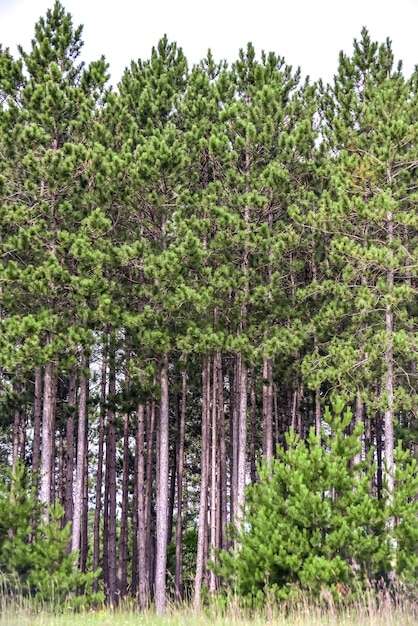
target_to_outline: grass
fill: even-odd
[[[105,610],[89,611],[75,614],[68,612],[53,615],[47,608],[35,610],[29,605],[25,607],[22,603],[5,607],[0,616],[0,626],[415,626],[418,622],[418,606],[399,602],[395,605],[384,597],[379,603],[373,601],[358,603],[354,608],[339,611],[331,604],[326,608],[307,604],[294,607],[287,615],[278,607],[270,606],[261,614],[250,616],[241,611],[230,608],[225,612],[207,611],[198,615],[188,608],[168,610],[165,616],[158,618],[151,612],[140,614],[131,609],[113,611]]]
[[[261,612],[252,616],[231,604],[226,610],[206,609],[200,614],[195,614],[189,606],[180,607],[169,607],[164,617],[157,617],[153,611],[138,613],[132,603],[114,611],[102,609],[74,613],[68,609],[55,614],[46,606],[37,606],[30,600],[18,595],[6,597],[0,590],[0,626],[415,626],[418,622],[418,602],[415,595],[408,598],[399,594],[393,601],[386,592],[374,597],[365,596],[346,608],[338,610],[331,597],[323,596],[321,605],[304,599],[286,610],[282,605],[271,603]]]

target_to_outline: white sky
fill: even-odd
[[[337,66],[339,50],[351,51],[353,38],[359,38],[362,25],[369,29],[372,39],[382,42],[388,37],[392,40],[395,59],[403,59],[405,73],[409,74],[418,60],[418,0],[331,0],[180,0],[62,0],[62,4],[73,16],[74,25],[84,24],[83,38],[85,43],[83,60],[90,61],[104,54],[110,64],[111,81],[116,84],[131,59],[148,59],[152,48],[165,33],[183,49],[191,65],[202,59],[210,46],[216,59],[225,58],[232,63],[237,57],[239,48],[252,41],[258,54],[262,49],[284,56],[287,63],[301,67],[303,75],[331,80]],[[0,0],[0,42],[14,53],[17,42],[28,50],[37,19],[53,6],[53,0]]]

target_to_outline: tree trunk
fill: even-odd
[[[386,304],[385,319],[386,339],[385,354],[386,376],[385,387],[385,400],[386,408],[384,414],[384,437],[385,465],[387,486],[390,499],[392,499],[394,484],[394,474],[395,470],[394,457],[394,372],[393,345],[393,315],[392,304]],[[388,214],[388,245],[391,250],[393,237],[393,224],[391,211]],[[393,287],[394,277],[394,273],[393,269],[389,269],[387,273],[387,280],[388,292],[391,293]]]
[[[219,503],[218,507],[219,513],[219,547],[226,550],[226,538],[225,536],[227,524],[227,462],[225,421],[224,400],[224,381],[222,363],[222,356],[220,352],[216,352],[217,374],[218,400],[218,416],[219,444]]]
[[[230,506],[229,508],[230,516],[229,522],[234,524],[237,507],[236,503],[237,499],[238,487],[238,426],[239,399],[238,388],[239,383],[238,366],[238,358],[234,357],[233,365],[231,366],[230,377],[230,451],[229,455],[230,461]]]
[[[155,549],[153,537],[153,533],[154,521],[152,516],[153,478],[153,467],[156,456],[156,448],[155,444],[156,434],[156,404],[154,400],[147,405],[147,448],[146,483],[145,496],[146,518],[145,538],[146,548],[147,567],[149,572],[149,576],[148,580],[151,581],[155,579]]]
[[[39,468],[40,460],[41,423],[42,409],[42,393],[43,389],[42,370],[41,366],[35,369],[34,397],[33,420],[33,442],[32,465],[33,471],[35,475]]]
[[[15,401],[15,405],[13,411],[13,432],[12,455],[12,467],[14,471],[19,460],[20,454],[20,433],[22,426],[21,424],[22,420],[22,407],[20,402],[22,393],[22,386],[20,382],[15,382],[13,385],[13,389]]]
[[[119,597],[123,598],[127,595],[128,579],[127,573],[128,567],[128,515],[129,493],[129,415],[126,411],[124,415],[123,442],[123,457],[122,480],[122,491],[121,514],[120,524],[119,547],[118,585]]]
[[[107,435],[106,442],[106,462],[107,512],[108,519],[107,530],[107,535],[104,539],[107,543],[108,567],[107,591],[109,603],[111,607],[117,606],[117,562],[116,547],[117,543],[116,532],[116,445],[115,405],[116,387],[115,356],[115,348],[112,344],[110,348],[109,367],[109,397],[110,407],[108,413]]]
[[[210,553],[210,558],[214,560],[216,551],[219,547],[217,529],[217,505],[218,501],[217,494],[217,472],[218,468],[217,457],[217,420],[219,399],[218,397],[217,360],[216,355],[213,360],[212,391],[212,404],[211,417],[210,440]],[[209,578],[209,590],[214,595],[216,591],[217,581],[214,571],[210,569]]]
[[[88,370],[88,359],[83,349],[81,357],[80,372],[78,411],[77,453],[76,458],[76,473],[75,488],[74,507],[72,533],[72,551],[80,551],[82,515],[83,511],[83,504],[85,465],[85,450],[87,419],[87,405],[88,383],[89,379]]]
[[[155,597],[156,613],[160,616],[164,614],[166,605],[166,580],[168,525],[168,499],[169,495],[168,491],[169,479],[169,417],[168,376],[168,355],[164,354],[162,360],[162,366],[160,378],[161,389],[159,435],[159,447],[156,504],[156,554],[155,577]]]
[[[239,524],[238,520],[242,517],[244,503],[246,480],[246,449],[247,427],[247,368],[242,355],[238,355],[239,389],[239,400],[238,423],[238,460],[237,483],[237,492],[235,516],[235,522]]]
[[[50,361],[45,367],[44,374],[44,389],[43,400],[42,423],[42,439],[41,464],[40,501],[45,506],[44,517],[45,522],[49,522],[49,508],[51,505],[51,493],[53,484],[54,468],[54,448],[55,426],[56,390],[57,386],[56,371],[56,365]]]
[[[84,448],[85,452],[84,465],[85,469],[83,483],[82,517],[81,530],[80,553],[80,569],[84,574],[87,570],[88,542],[88,487],[89,489],[88,480],[89,473],[88,462],[88,444],[87,431],[85,437],[85,443]]]
[[[68,414],[65,427],[66,428],[65,465],[65,484],[64,507],[64,524],[73,520],[73,492],[74,470],[74,415],[76,404],[76,376],[73,372],[69,377],[68,400]]]
[[[178,443],[177,466],[177,514],[176,537],[176,556],[175,579],[175,592],[177,600],[183,600],[183,547],[182,543],[183,537],[183,482],[184,464],[185,442],[185,429],[187,398],[187,372],[185,368],[182,372],[182,385],[181,400],[178,429],[179,430]]]
[[[209,434],[210,412],[210,357],[204,357],[202,369],[202,407],[201,452],[201,473],[198,537],[196,567],[194,595],[194,610],[199,612],[201,604],[201,592],[205,563],[205,554],[207,541],[208,523],[208,496],[209,474]]]
[[[100,393],[99,431],[98,436],[97,459],[97,469],[95,493],[95,505],[93,527],[93,571],[97,571],[100,565],[100,522],[102,507],[103,468],[104,444],[104,431],[105,409],[107,381],[107,350],[104,346],[102,357]],[[93,584],[93,591],[98,592],[98,582],[96,578]],[[104,563],[103,570],[107,570]]]
[[[143,404],[139,404],[137,410],[137,434],[136,438],[137,458],[137,488],[138,516],[138,606],[141,611],[145,609],[149,603],[149,570],[147,524],[146,487],[145,478],[145,413]]]
[[[271,461],[273,454],[273,391],[272,368],[272,363],[271,359],[264,358],[263,361],[263,455],[265,456],[267,463]]]
[[[250,480],[253,485],[256,481],[256,467],[257,445],[257,425],[256,402],[256,379],[254,366],[252,367],[250,377]]]

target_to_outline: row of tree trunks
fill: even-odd
[[[185,467],[187,431],[189,361],[183,359],[181,371],[169,371],[169,354],[163,354],[158,382],[161,393],[159,402],[151,399],[138,403],[135,414],[128,408],[120,410],[118,397],[119,375],[116,358],[121,351],[114,337],[106,331],[101,361],[100,397],[97,426],[92,543],[93,569],[102,568],[108,603],[114,606],[129,593],[137,594],[139,607],[143,611],[154,598],[159,614],[165,611],[167,596],[167,547],[175,519],[175,548],[174,597],[178,600],[184,598],[183,555]],[[199,609],[202,585],[207,584],[210,591],[215,592],[218,584],[215,574],[207,569],[208,558],[215,559],[216,551],[228,546],[225,531],[228,520],[238,523],[247,481],[256,481],[256,459],[262,453],[270,459],[286,428],[278,409],[288,413],[288,420],[303,431],[305,425],[300,418],[303,387],[297,386],[287,407],[273,379],[273,361],[265,358],[260,369],[247,366],[242,355],[223,356],[219,351],[202,359],[201,470],[197,554],[194,591],[194,606]],[[37,420],[43,441],[53,440],[51,446],[40,446],[42,468],[51,467],[48,482],[49,504],[53,502],[56,479],[59,486],[57,495],[64,503],[64,522],[72,521],[72,550],[80,551],[80,567],[86,567],[89,548],[87,521],[89,484],[87,432],[89,427],[88,404],[90,381],[88,356],[81,351],[77,372],[69,375],[64,387],[66,410],[60,445],[54,452],[54,426],[57,401],[57,365],[52,363],[36,370],[34,378],[33,421]],[[312,402],[312,423],[316,425],[320,415],[320,401],[316,394]],[[123,383],[129,397],[130,380],[127,372]],[[13,454],[21,455],[15,434]],[[58,460],[59,478],[54,477],[53,468]],[[36,453],[37,437],[35,428],[32,448]],[[46,495],[46,476],[41,483]],[[119,470],[117,461],[119,452],[122,462]],[[258,392],[261,388],[261,402],[257,404]],[[26,419],[23,409],[19,422]],[[180,383],[170,388],[171,381]]]

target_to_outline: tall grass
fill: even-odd
[[[79,612],[74,612],[68,607],[63,607],[58,611],[40,601],[35,601],[12,584],[0,579],[0,626],[416,626],[418,622],[418,601],[412,596],[408,596],[403,592],[390,595],[386,592],[369,596],[365,595],[344,607],[336,606],[331,596],[324,595],[319,603],[303,599],[296,603],[286,606],[273,603],[268,604],[263,611],[251,614],[232,602],[224,610],[214,607],[205,609],[198,615],[187,605],[181,607],[175,606],[169,607],[164,617],[157,617],[152,610],[139,614],[133,604],[126,604],[113,611],[103,608]]]

